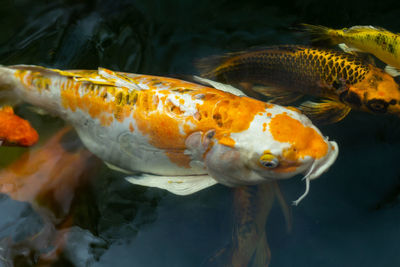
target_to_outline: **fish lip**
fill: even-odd
[[[329,149],[326,155],[323,157],[314,161],[310,168],[307,171],[307,178],[311,180],[318,178],[321,175],[328,170],[333,163],[334,163],[338,156],[339,150],[337,143],[334,141],[329,141]]]

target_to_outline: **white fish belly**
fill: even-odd
[[[166,151],[152,146],[146,137],[142,135],[136,130],[131,132],[129,124],[135,121],[127,119],[122,122],[114,121],[110,126],[101,126],[99,121],[90,117],[89,115],[79,110],[69,115],[66,119],[71,122],[77,131],[84,145],[93,153],[105,161],[125,170],[135,172],[142,172],[163,175],[198,175],[207,173],[205,169],[197,166],[182,167],[171,161],[166,154],[166,152],[183,154],[185,150],[172,150]]]

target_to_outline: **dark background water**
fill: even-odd
[[[212,54],[243,49],[253,46],[280,44],[307,44],[307,38],[291,28],[299,23],[319,24],[339,28],[357,25],[374,25],[384,27],[394,32],[400,32],[400,1],[326,1],[308,0],[295,2],[283,0],[274,2],[258,1],[192,1],[186,0],[164,1],[94,0],[90,1],[62,0],[3,0],[0,9],[0,64],[33,64],[51,67],[75,69],[104,67],[129,72],[172,76],[197,73],[192,63],[195,59]],[[340,123],[321,127],[322,132],[338,142],[340,149],[339,159],[328,172],[311,184],[311,192],[298,207],[292,207],[293,225],[291,232],[287,232],[284,219],[277,204],[272,210],[266,228],[272,255],[271,266],[400,266],[399,242],[400,238],[400,205],[396,190],[400,188],[400,120],[396,118],[353,112]],[[229,241],[232,231],[232,189],[218,185],[187,197],[178,197],[159,190],[135,187],[125,182],[122,175],[104,168],[90,187],[78,199],[77,219],[59,265],[98,266],[199,266]],[[12,200],[4,195],[0,196],[0,238],[10,235],[20,240],[40,226],[40,222],[29,204]],[[50,133],[49,127],[61,126],[62,122],[51,117],[32,114],[25,106],[16,110],[32,122],[44,137]],[[282,190],[288,202],[297,198],[305,188],[299,177],[281,183]],[[12,161],[23,150],[0,148],[1,164]]]

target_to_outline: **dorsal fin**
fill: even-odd
[[[99,67],[98,70],[99,75],[105,79],[110,81],[114,83],[115,86],[120,87],[125,87],[132,90],[143,90],[143,88],[142,88],[129,77],[121,73],[117,73],[111,70]]]

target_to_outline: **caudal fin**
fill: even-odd
[[[336,30],[323,26],[317,25],[313,25],[302,23],[301,25],[300,23],[301,29],[302,31],[307,33],[311,38],[312,43],[321,43],[325,44],[334,45],[341,43]]]

